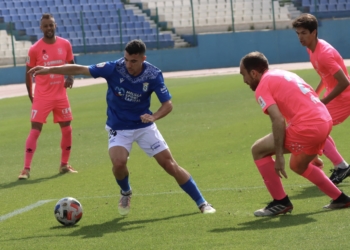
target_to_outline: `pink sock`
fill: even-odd
[[[324,155],[332,162],[334,166],[336,166],[344,161],[344,160],[338,151],[332,138],[330,137],[332,136],[328,136],[323,150]]]
[[[67,126],[62,128],[61,129],[62,134],[61,145],[62,152],[61,157],[61,165],[67,165],[69,160],[71,150],[72,140],[72,128],[71,126]]]
[[[25,157],[24,168],[30,170],[31,166],[32,159],[34,154],[36,150],[38,137],[40,136],[41,131],[35,129],[31,129],[25,144]]]
[[[275,171],[274,166],[274,162],[273,157],[269,156],[255,161],[255,163],[259,171],[263,178],[265,185],[267,188],[273,199],[280,200],[286,197],[286,194],[282,185],[281,179],[280,178]]]
[[[338,198],[340,196],[341,192],[332,182],[325,174],[322,170],[315,166],[311,164],[309,164],[307,169],[306,170],[302,175],[304,177],[314,184],[324,193],[330,197],[334,200]]]

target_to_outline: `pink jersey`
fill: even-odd
[[[342,69],[345,75],[350,79],[348,72],[343,59],[336,49],[328,43],[322,39],[318,39],[318,41],[314,52],[313,52],[307,48],[307,51],[310,57],[310,60],[314,68],[321,77],[322,81],[326,88],[325,96],[327,96],[335,87],[338,83],[336,79],[332,76],[341,69]],[[349,87],[343,91],[338,97],[343,97],[347,99],[350,98],[350,89]],[[337,96],[333,101],[332,102],[337,100]]]
[[[264,73],[255,92],[256,99],[265,113],[268,114],[267,110],[271,105],[276,104],[289,125],[303,125],[310,126],[327,122],[332,120],[332,119],[325,105],[321,102],[312,88],[304,80],[294,73],[288,71],[275,69],[277,70],[269,70]]]
[[[28,53],[27,66],[31,67],[38,66],[56,66],[63,65],[73,60],[74,58],[71,45],[69,41],[60,37],[56,36],[56,42],[53,44],[47,44],[41,39],[31,46]],[[57,100],[62,99],[67,97],[66,90],[64,87],[64,75],[49,74],[51,75],[39,75],[35,77],[35,84],[34,97],[39,99],[48,100]]]

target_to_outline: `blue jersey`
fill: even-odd
[[[102,77],[106,79],[108,86],[106,99],[107,103],[107,125],[114,130],[123,130],[144,128],[151,125],[153,123],[142,123],[140,116],[146,114],[153,114],[149,109],[150,107],[151,95],[154,91],[161,103],[165,102],[171,99],[171,96],[165,84],[161,70],[146,61],[143,64],[143,70],[139,75],[134,77],[127,72],[124,57],[116,61],[105,62],[89,66],[90,74],[95,78]]]

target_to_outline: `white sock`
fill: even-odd
[[[341,168],[339,169],[345,169],[349,167],[348,163],[344,160],[343,162],[335,166],[335,169]]]

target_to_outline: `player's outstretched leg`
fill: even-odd
[[[201,213],[206,214],[212,214],[216,212],[215,208],[205,200],[201,193],[192,177],[190,176],[189,180],[185,183],[179,186],[196,202],[196,203]]]

